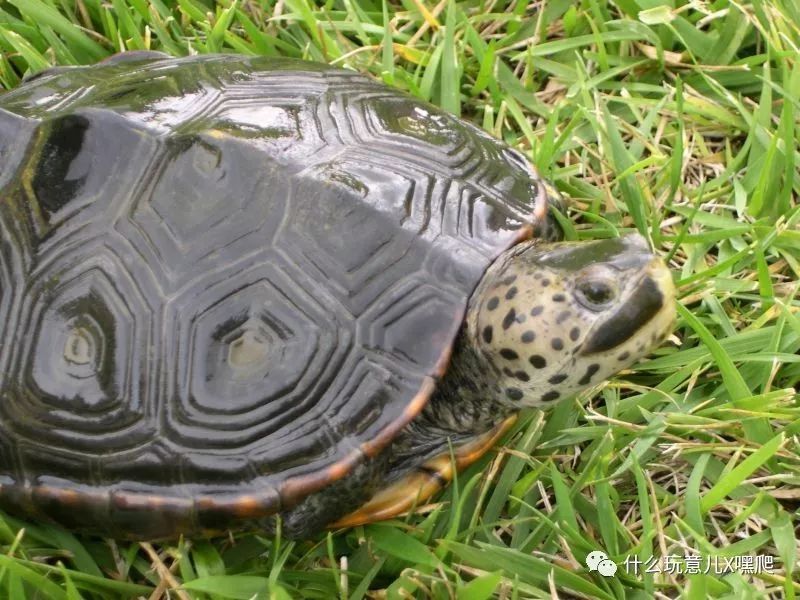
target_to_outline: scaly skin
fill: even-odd
[[[449,370],[421,415],[410,424],[393,446],[390,480],[398,477],[429,457],[447,449],[447,437],[455,445],[485,431],[522,407],[545,407],[604,380],[637,361],[670,334],[675,319],[674,288],[668,268],[649,249],[643,237],[634,235],[623,238],[591,242],[523,243],[511,249],[493,264],[471,298],[467,318],[457,341]],[[593,303],[589,297],[607,300],[601,304]]]

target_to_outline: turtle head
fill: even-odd
[[[517,406],[539,406],[574,394],[609,377],[646,354],[670,334],[675,318],[674,288],[669,270],[650,250],[644,238],[636,234],[620,238],[588,242],[524,243],[510,250],[494,264],[473,298],[469,329],[474,344],[500,379],[501,402]]]

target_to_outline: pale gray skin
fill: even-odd
[[[423,465],[430,458],[483,434],[514,412],[526,407],[546,408],[604,380],[635,362],[670,335],[675,317],[674,288],[669,270],[651,251],[642,236],[632,235],[622,238],[577,243],[529,241],[517,245],[494,262],[471,297],[465,321],[457,340],[449,368],[423,412],[394,440],[390,448],[342,480],[309,498],[282,516],[285,532],[292,537],[306,537],[360,506],[377,491]]]

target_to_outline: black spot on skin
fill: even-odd
[[[553,384],[559,384],[566,380],[568,378],[568,374],[561,373],[563,374],[558,374],[553,376],[548,379],[548,383]]]
[[[522,391],[517,388],[510,387],[505,389],[506,395],[509,399],[517,401],[522,399],[523,395]]]
[[[515,377],[521,381],[526,382],[530,381],[530,378],[528,374],[524,371],[518,371],[515,373]]]
[[[503,367],[503,372],[506,376],[511,377],[513,378],[515,375],[514,371],[513,371],[507,367]]]
[[[550,280],[546,278],[543,278],[541,282],[542,287],[546,287],[550,285]]]
[[[556,322],[558,325],[570,317],[572,313],[568,310],[564,310],[566,311],[562,311],[557,317]]]
[[[547,362],[545,358],[539,355],[531,355],[529,359],[530,364],[536,368],[540,369],[546,367]]]
[[[501,280],[500,283],[502,285],[509,285],[513,283],[516,280],[517,276],[515,275],[510,275]]]
[[[566,300],[566,296],[565,295],[561,293],[557,293],[552,296],[552,300],[555,302],[562,302]]]
[[[543,312],[544,308],[543,306],[536,306],[530,311],[530,315],[535,317]]]
[[[493,336],[493,329],[491,325],[489,325],[484,328],[482,333],[484,341],[484,342],[488,344],[491,343]]]
[[[577,327],[573,327],[570,331],[569,336],[572,341],[577,341],[580,335],[580,329]]]
[[[499,298],[497,297],[491,297],[487,303],[487,309],[491,311],[491,310],[495,310],[499,304]]]
[[[523,333],[521,337],[521,341],[524,343],[530,343],[534,341],[536,336],[535,337],[535,332],[531,330],[528,330]]]
[[[579,381],[579,385],[586,385],[590,382],[592,377],[596,374],[600,367],[598,364],[594,363],[589,365],[584,375]]]
[[[502,329],[506,330],[515,322],[516,316],[516,312],[514,308],[511,308],[508,312],[504,318],[502,322]]]
[[[564,348],[564,344],[562,339],[557,337],[551,340],[551,345],[554,350],[561,350]]]
[[[560,393],[554,390],[546,393],[541,397],[541,401],[545,402],[549,402],[557,399],[560,397]]]
[[[524,323],[527,319],[526,315],[522,313],[518,314],[515,320],[518,323]]]
[[[513,350],[508,348],[504,348],[500,350],[500,354],[504,359],[509,360],[515,360],[519,358],[517,353]]]
[[[513,299],[517,293],[517,291],[518,291],[516,286],[512,286],[507,292],[505,296],[506,299],[509,300]]]
[[[630,356],[630,353],[626,351],[619,355],[618,358],[619,361],[623,361],[627,360]]]

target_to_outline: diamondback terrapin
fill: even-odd
[[[521,154],[458,118],[354,72],[306,62],[223,55],[174,59],[154,53],[132,53],[90,67],[58,68],[36,76],[0,98],[0,507],[18,514],[119,537],[157,538],[246,527],[272,527],[279,514],[288,536],[308,536],[326,527],[368,522],[397,514],[431,495],[451,474],[450,445],[461,468],[491,447],[522,407],[548,406],[625,368],[668,335],[674,316],[671,274],[638,235],[592,242],[558,242],[559,228],[546,214],[553,190],[535,174]]]

